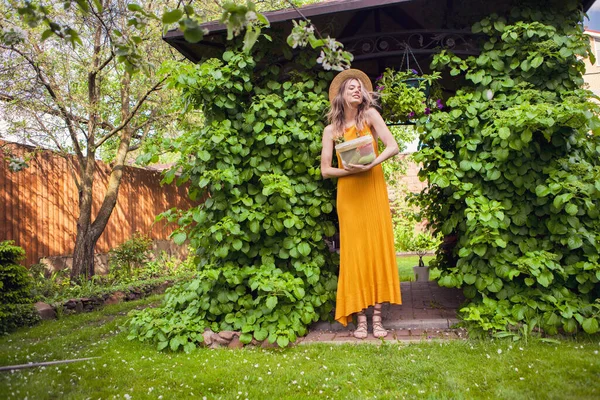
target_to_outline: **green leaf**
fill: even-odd
[[[277,339],[277,343],[279,347],[283,348],[289,345],[289,338],[285,336],[278,336]]]
[[[591,334],[598,332],[599,328],[599,326],[598,319],[594,318],[587,318],[583,320],[582,327],[586,333]]]
[[[579,248],[583,245],[583,242],[580,236],[576,235],[572,236],[569,236],[567,240],[567,244],[569,248],[569,249],[573,250]]]
[[[192,43],[196,43],[202,40],[204,36],[204,34],[201,28],[199,27],[192,27],[194,28],[189,28],[185,29],[184,34],[184,39],[189,42]]]
[[[473,247],[473,251],[478,255],[482,258],[485,254],[487,250],[487,248],[486,244],[478,244]]]
[[[490,292],[496,293],[500,291],[502,289],[503,285],[503,284],[502,280],[498,278],[494,278],[494,279],[491,284],[488,285],[487,288]]]
[[[246,32],[244,39],[243,52],[247,54],[249,54],[251,50],[254,46],[259,36],[261,31],[259,27],[254,29],[247,27]]]
[[[539,197],[543,197],[547,196],[550,192],[550,188],[544,185],[538,185],[536,188],[536,195]]]
[[[267,338],[268,334],[268,332],[266,329],[262,328],[260,330],[256,330],[254,333],[254,338],[259,341],[263,341]]]
[[[259,221],[255,220],[253,220],[249,222],[249,228],[252,233],[258,233],[259,231],[260,225]]]
[[[266,306],[271,310],[275,308],[278,302],[278,300],[276,296],[269,296],[266,301]]]
[[[44,31],[41,36],[41,41],[44,41],[48,38],[54,33],[51,29],[48,29]]]
[[[170,343],[170,348],[172,351],[176,351],[181,344],[178,337],[176,336],[171,339],[169,345]]]
[[[309,255],[311,251],[311,248],[309,244],[305,242],[301,242],[297,247],[298,252],[305,257]]]
[[[509,138],[511,133],[509,128],[505,127],[501,127],[498,132],[500,138],[503,139],[507,139]]]
[[[139,4],[133,3],[131,3],[127,5],[128,10],[134,12],[139,12],[143,10],[141,6]]]
[[[182,245],[186,240],[187,238],[187,234],[184,232],[176,232],[172,237],[173,241],[178,245]]]
[[[239,338],[241,343],[247,344],[251,342],[252,340],[252,334],[250,333],[242,333]]]
[[[570,203],[568,203],[565,207],[565,212],[572,216],[577,215],[578,211],[578,209],[577,205]]]
[[[469,274],[465,274],[463,277],[463,281],[468,284],[471,285],[475,283],[476,277],[475,275]]]
[[[537,68],[543,63],[544,59],[542,56],[537,56],[532,60],[530,64],[533,68]]]
[[[169,345],[169,341],[165,340],[166,341],[160,341],[157,346],[157,350],[160,351],[167,347]]]
[[[170,24],[175,23],[179,21],[183,15],[183,11],[179,9],[174,9],[174,10],[163,13],[162,18],[162,22],[165,24]]]

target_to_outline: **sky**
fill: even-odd
[[[589,20],[585,21],[584,25],[589,29],[597,31],[600,31],[600,0],[596,0],[588,11],[587,15],[588,13]]]

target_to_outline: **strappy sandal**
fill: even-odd
[[[367,323],[367,319],[366,315],[363,310],[362,312],[358,313],[357,316],[357,329],[353,332],[353,336],[358,339],[363,339],[367,337],[368,336]]]
[[[377,304],[379,305],[374,307],[373,316],[373,336],[377,338],[381,338],[386,336],[388,335],[388,331],[384,328],[382,324],[381,309],[381,304]]]

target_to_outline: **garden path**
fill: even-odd
[[[398,341],[407,342],[438,339],[457,339],[466,338],[466,330],[452,327],[458,322],[456,314],[458,308],[464,300],[461,290],[441,287],[434,281],[428,282],[401,282],[401,289],[403,305],[393,305],[385,304],[382,309],[383,323],[389,333],[384,341]],[[355,327],[351,323],[346,328],[337,322],[317,322],[310,327],[308,335],[298,340],[298,344],[317,342],[342,343],[346,342],[369,343],[380,343],[381,339],[374,338],[369,325],[369,336],[365,339],[356,339],[351,335]]]

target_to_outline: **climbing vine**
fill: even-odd
[[[240,341],[264,340],[284,346],[306,332],[307,325],[321,318],[326,319],[332,309],[337,281],[337,255],[330,252],[323,238],[335,234],[333,183],[321,178],[319,164],[327,89],[332,73],[311,71],[318,53],[305,51],[294,60],[302,69],[287,73],[270,60],[268,43],[259,45],[263,50],[252,55],[236,50],[226,50],[221,60],[213,59],[199,65],[179,65],[171,85],[181,89],[187,106],[203,111],[204,124],[189,131],[175,144],[182,155],[181,162],[164,178],[171,182],[178,172],[180,182],[190,181],[190,197],[202,201],[200,205],[187,211],[173,210],[163,216],[180,225],[173,239],[180,244],[187,240],[197,250],[198,278],[169,290],[162,307],[143,311],[132,317],[130,338],[153,342],[160,348],[190,351],[203,340],[202,335],[206,328],[216,331],[229,330],[241,331]]]
[[[527,335],[539,327],[547,334],[583,330],[588,333],[597,332],[600,319],[600,212],[600,147],[598,109],[591,92],[582,89],[584,66],[582,58],[591,56],[588,39],[583,33],[582,16],[577,1],[549,2],[530,1],[527,8],[516,10],[506,19],[493,15],[474,25],[473,31],[486,36],[481,54],[464,60],[445,51],[434,58],[433,66],[448,69],[452,76],[464,76],[467,85],[446,102],[452,111],[433,115],[425,127],[421,150],[415,158],[425,166],[421,173],[429,179],[429,187],[420,195],[420,205],[434,228],[446,236],[446,242],[438,252],[436,262],[442,270],[440,285],[463,288],[469,302],[461,311],[463,318],[473,326],[500,336]]]

